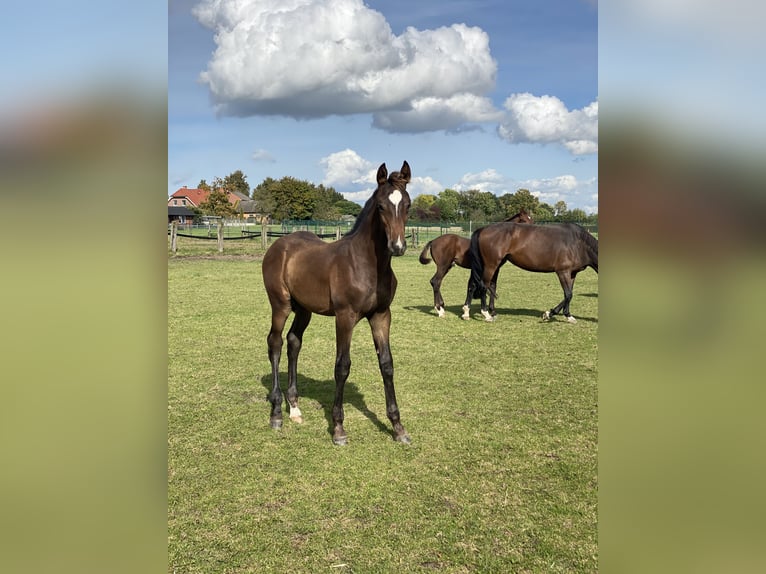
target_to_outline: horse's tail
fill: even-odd
[[[588,265],[590,265],[598,274],[598,240],[586,230],[580,226],[580,236],[585,245],[586,251],[589,261]]]
[[[431,262],[431,259],[427,255],[430,249],[433,240],[427,242],[422,251],[420,255],[419,260],[421,264],[425,265]]]
[[[468,285],[473,285],[473,291],[472,298],[477,299],[483,297],[486,291],[483,281],[484,264],[479,247],[479,236],[483,228],[480,228],[473,232],[470,242],[469,253],[471,264],[471,277]]]

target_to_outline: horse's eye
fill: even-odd
[[[378,210],[382,212],[383,210],[384,212],[385,206],[383,204],[378,204]]]

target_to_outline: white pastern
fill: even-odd
[[[486,310],[482,310],[481,313],[484,317],[486,322],[492,322],[494,321],[494,317],[487,311]]]
[[[466,320],[470,319],[470,307],[466,305],[462,306],[463,313],[461,317],[462,319]]]
[[[445,316],[445,312],[444,308],[440,307],[436,307],[436,309],[437,313],[440,318]]]
[[[303,422],[301,410],[297,407],[292,407],[291,405],[290,410],[290,419],[296,422],[301,423]]]
[[[574,317],[570,315],[571,316],[567,317],[568,322],[572,323],[573,324],[577,322],[575,318]]]
[[[549,311],[545,311],[542,316],[542,320],[544,321],[548,321],[550,318],[550,313]]]

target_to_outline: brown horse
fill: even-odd
[[[561,311],[571,324],[576,322],[569,312],[575,278],[579,272],[590,266],[598,273],[598,240],[579,225],[571,223],[540,225],[519,225],[515,223],[502,222],[478,229],[472,234],[470,246],[472,265],[466,300],[463,309],[463,319],[469,318],[471,300],[477,290],[481,299],[481,312],[487,321],[493,321],[496,314],[494,303],[496,293],[492,278],[496,278],[498,269],[507,261],[527,271],[540,272],[556,272],[564,293],[564,299],[555,307],[543,313],[542,320],[547,320]],[[486,306],[486,290],[490,293],[489,312]]]
[[[303,335],[314,313],[335,317],[336,328],[335,397],[332,413],[333,441],[336,445],[346,445],[347,437],[344,427],[343,392],[350,369],[350,346],[354,327],[364,317],[369,322],[383,380],[388,417],[392,424],[396,441],[410,444],[410,438],[401,423],[394,388],[394,367],[389,345],[389,334],[391,318],[390,305],[395,295],[397,281],[391,266],[391,257],[403,255],[406,249],[405,226],[411,202],[406,187],[411,178],[410,167],[405,160],[400,172],[388,173],[384,163],[377,172],[378,187],[366,203],[350,232],[334,243],[326,243],[310,232],[296,232],[277,239],[267,251],[263,260],[263,279],[272,309],[272,324],[267,340],[272,373],[271,409],[270,422],[272,428],[279,429],[282,425],[282,395],[279,383],[279,365],[283,341],[282,332],[291,310],[296,314],[287,335],[288,379],[287,397],[291,420],[302,423],[302,415],[298,407],[297,362]]]
[[[428,242],[424,247],[419,258],[420,264],[427,265],[431,260],[428,256],[429,250],[437,269],[430,281],[434,294],[434,307],[439,317],[445,316],[444,303],[440,290],[441,283],[446,275],[455,265],[467,269],[471,269],[471,261],[469,252],[470,244],[470,239],[454,234],[444,234]],[[532,217],[523,209],[518,213],[504,221],[510,222],[533,223]],[[492,280],[496,284],[497,276]]]

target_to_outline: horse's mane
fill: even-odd
[[[589,256],[595,264],[595,268],[597,271],[598,261],[598,240],[583,227],[577,224],[573,224],[576,228],[578,237],[585,245]]]
[[[576,224],[577,229],[579,238],[586,244],[588,248],[594,250],[597,255],[598,251],[598,240],[583,227]]]

